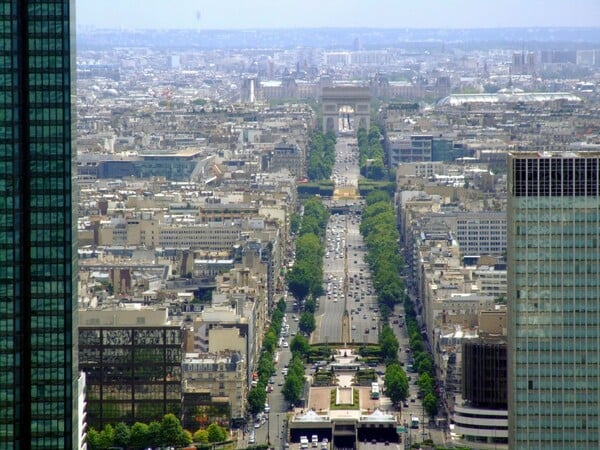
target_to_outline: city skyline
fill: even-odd
[[[566,3],[561,0],[519,2],[515,0],[500,2],[480,2],[476,0],[454,0],[448,1],[426,0],[410,5],[410,9],[392,0],[381,0],[375,8],[372,3],[353,0],[331,0],[324,3],[317,0],[306,0],[302,2],[273,2],[269,0],[256,0],[252,2],[240,2],[236,0],[224,0],[220,2],[206,2],[195,0],[179,0],[176,8],[165,0],[146,0],[143,10],[134,0],[124,0],[110,5],[110,9],[106,7],[106,3],[89,0],[77,0],[77,24],[82,27],[148,29],[242,29],[348,27],[393,28],[449,28],[558,27],[594,27],[600,24],[600,3],[594,0],[576,0]]]

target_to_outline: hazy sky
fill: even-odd
[[[273,28],[325,27],[437,28],[467,28],[557,26],[600,26],[600,0],[268,0],[76,0],[78,25],[105,28],[185,28],[208,29]]]

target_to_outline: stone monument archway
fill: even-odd
[[[369,87],[359,86],[342,85],[331,87],[323,87],[321,96],[323,117],[323,132],[333,131],[337,134],[345,128],[340,128],[340,112],[341,108],[348,108],[352,111],[353,117],[353,125],[352,129],[355,131],[361,128],[369,129],[370,123],[370,107],[371,97]],[[348,118],[348,126],[350,123],[350,118]]]

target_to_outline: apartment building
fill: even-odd
[[[224,426],[229,426],[231,421],[242,420],[246,414],[247,375],[246,364],[241,352],[223,351],[215,353],[186,353],[182,362],[183,392],[183,426],[187,429],[195,429],[202,426],[202,422],[211,423],[219,423]],[[210,417],[210,410],[220,410],[221,414],[214,414]]]

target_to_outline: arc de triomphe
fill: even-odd
[[[364,128],[368,131],[370,124],[370,107],[371,95],[368,87],[360,86],[355,86],[344,85],[332,87],[323,87],[322,92],[323,132],[332,131],[339,132],[339,124],[340,108],[343,106],[349,106],[353,108],[354,114],[355,131],[359,128]]]

